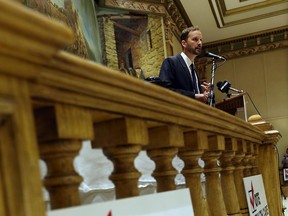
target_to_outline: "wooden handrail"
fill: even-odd
[[[50,65],[42,69],[38,80],[31,85],[30,90],[33,97],[54,101],[61,100],[66,103],[85,106],[96,109],[103,110],[102,105],[107,104],[106,109],[111,112],[134,116],[167,123],[176,123],[185,127],[193,127],[203,129],[209,131],[229,134],[256,142],[261,140],[264,136],[262,131],[248,124],[244,121],[238,118],[234,117],[220,110],[212,108],[199,102],[183,96],[164,88],[160,88],[155,85],[129,77],[100,65],[80,58],[64,52],[59,52],[56,58],[52,61]],[[81,102],[80,100],[75,104],[74,96],[81,96]],[[63,95],[55,99],[54,95]],[[98,100],[99,104],[95,102]]]

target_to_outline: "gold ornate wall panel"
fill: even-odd
[[[173,29],[175,34],[180,38],[180,33],[181,35],[182,30],[192,25],[191,21],[188,16],[180,1],[174,0],[166,0],[165,2],[165,6],[168,13],[169,14],[168,17],[170,17],[173,21],[177,27],[178,28]],[[178,29],[177,30],[177,31],[174,30]]]

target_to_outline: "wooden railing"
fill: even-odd
[[[224,112],[158,86],[132,78],[90,61],[72,55],[60,49],[73,41],[73,34],[67,27],[26,8],[20,4],[6,0],[0,0],[0,157],[0,216],[45,216],[46,212],[42,191],[42,184],[49,190],[51,209],[57,209],[80,205],[79,186],[83,179],[74,169],[73,161],[78,154],[83,140],[92,140],[92,148],[102,148],[104,153],[114,163],[114,170],[110,177],[115,185],[117,199],[139,195],[138,180],[141,175],[134,166],[134,160],[141,150],[145,150],[156,165],[153,175],[157,182],[157,192],[176,190],[174,179],[177,173],[171,163],[176,154],[186,163],[182,172],[186,179],[186,185],[190,190],[195,216],[249,215],[242,178],[261,173],[263,177],[269,209],[271,216],[281,216],[281,203],[277,161],[274,151],[274,147],[281,135],[268,124],[253,120],[253,125]],[[45,160],[48,172],[42,183],[39,169],[39,159]],[[206,176],[206,195],[204,196],[201,186],[201,172]],[[200,157],[205,163],[204,169],[197,164]]]

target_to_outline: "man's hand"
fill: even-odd
[[[195,100],[196,98],[199,102],[200,101],[204,103],[207,103],[209,95],[209,92],[205,91],[204,93],[200,94],[195,94]]]
[[[206,91],[210,93],[211,88],[211,84],[209,83],[203,82],[201,85],[202,88],[205,93]]]
[[[209,87],[211,86],[210,83],[203,82],[201,85],[202,89],[203,89],[203,93],[201,94],[197,94],[195,95],[195,99],[204,103],[207,103],[209,96],[211,88]]]

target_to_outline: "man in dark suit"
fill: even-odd
[[[168,88],[172,90],[192,98],[194,98],[202,102],[206,103],[208,99],[210,89],[210,85],[204,82],[201,86],[198,74],[195,69],[194,60],[197,56],[201,54],[202,48],[202,34],[198,27],[190,27],[183,30],[180,38],[182,47],[182,53],[175,56],[168,57],[163,61],[160,72],[159,77],[163,82],[170,83]]]

